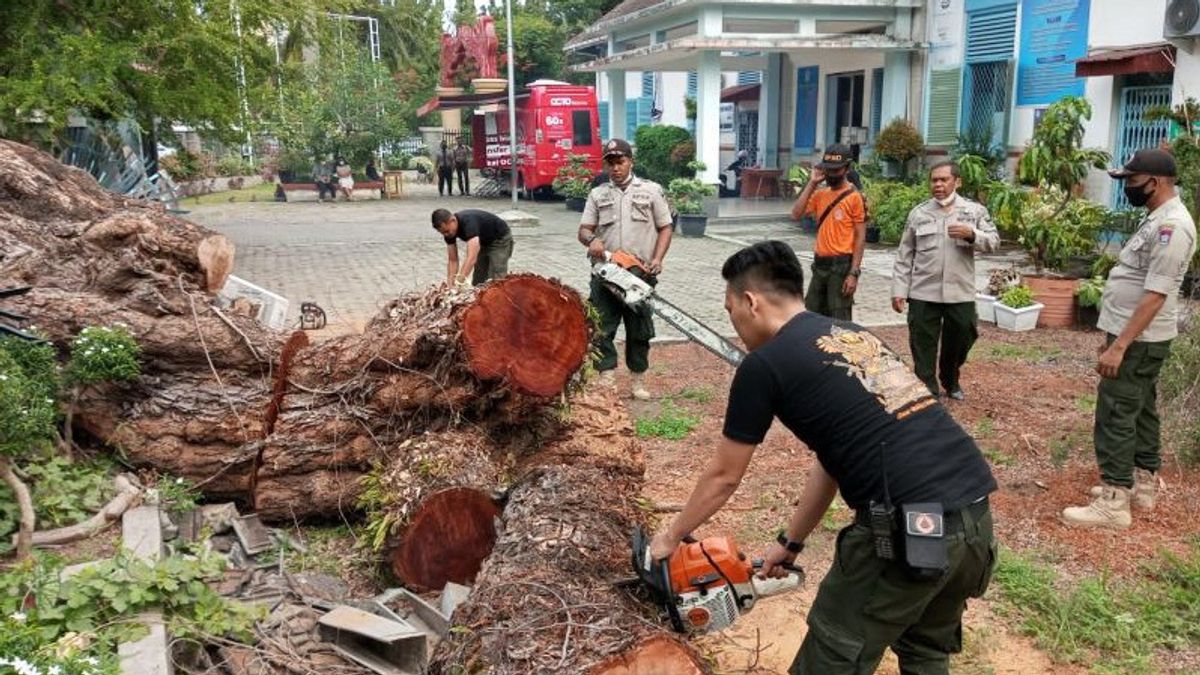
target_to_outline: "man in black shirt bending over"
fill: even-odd
[[[838,533],[835,562],[823,580],[808,617],[808,631],[789,672],[793,674],[828,675],[872,673],[888,646],[897,654],[905,675],[948,674],[948,655],[961,649],[961,617],[968,598],[981,596],[988,585],[996,554],[987,495],[997,488],[989,467],[973,441],[895,354],[875,336],[859,326],[804,311],[802,268],[790,246],[770,240],[739,251],[727,260],[721,272],[727,283],[725,306],[737,333],[751,351],[737,370],[730,390],[722,439],[679,516],[652,541],[651,552],[656,559],[668,558],[682,539],[718,511],[738,487],[755,450],[776,418],[817,455],[795,510],[778,539],[764,555],[764,574],[781,575],[781,563],[792,562],[838,492],[856,513],[855,522]]]
[[[513,248],[513,241],[508,224],[496,215],[482,210],[469,209],[453,213],[445,209],[438,209],[432,212],[432,227],[442,235],[447,246],[448,262],[446,285],[466,286],[466,275],[472,274],[472,284],[477,286],[489,280],[505,276]],[[458,239],[466,242],[466,255],[460,267],[457,246]]]

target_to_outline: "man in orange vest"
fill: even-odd
[[[852,158],[851,149],[844,145],[835,144],[828,147],[821,162],[813,168],[809,181],[793,205],[790,218],[797,221],[808,215],[816,219],[817,233],[811,281],[805,297],[805,304],[808,309],[835,319],[851,321],[854,296],[857,289],[866,236],[865,207],[862,195],[847,179],[847,170]],[[823,181],[826,187],[818,187]]]

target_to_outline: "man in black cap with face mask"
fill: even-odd
[[[829,317],[848,321],[852,319],[852,310],[866,240],[865,203],[861,195],[847,179],[848,167],[852,159],[851,148],[835,143],[827,148],[820,163],[812,170],[809,181],[793,205],[790,218],[797,221],[807,215],[816,219],[817,235],[811,281],[805,297],[805,305],[810,310]],[[827,187],[819,187],[823,181]]]
[[[1171,154],[1161,149],[1142,149],[1120,169],[1109,174],[1121,181],[1130,205],[1150,211],[1124,247],[1105,284],[1098,327],[1106,333],[1096,369],[1102,377],[1098,389],[1094,429],[1094,444],[1102,484],[1091,489],[1093,500],[1088,506],[1066,508],[1061,515],[1065,523],[1072,526],[1123,529],[1131,525],[1131,505],[1142,511],[1153,511],[1159,486],[1157,472],[1161,464],[1159,419],[1156,411],[1156,386],[1159,372],[1177,332],[1177,306],[1179,289],[1196,246],[1196,225],[1175,190],[1176,164]]]

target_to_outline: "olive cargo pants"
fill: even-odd
[[[914,372],[929,388],[933,394],[937,396],[939,382],[948,393],[958,388],[960,370],[978,336],[974,302],[954,303],[938,303],[910,299],[907,319]]]
[[[898,561],[884,561],[875,556],[872,531],[868,526],[853,524],[839,532],[833,565],[823,580],[808,616],[808,631],[789,671],[790,675],[872,675],[888,646],[897,654],[902,675],[949,675],[949,654],[961,651],[961,618],[968,598],[980,598],[990,582],[996,554],[991,513],[985,504],[980,515],[972,515],[970,508],[961,510],[961,526],[956,531],[947,515],[948,570],[936,581],[913,581]]]
[[[496,240],[481,250],[474,268],[472,278],[472,285],[478,286],[492,279],[500,278],[507,275],[508,263],[512,253],[514,243],[510,233]]]
[[[599,315],[600,325],[594,340],[600,357],[596,365],[598,372],[617,368],[617,351],[613,340],[623,320],[626,334],[625,347],[626,367],[633,373],[644,373],[649,367],[648,357],[651,340],[655,334],[651,308],[645,305],[637,309],[631,308],[620,298],[610,291],[597,279],[592,277],[590,287],[589,302]],[[650,277],[646,280],[652,285],[656,284],[656,278]]]
[[[1106,484],[1132,487],[1135,467],[1155,472],[1161,467],[1160,444],[1160,420],[1156,409],[1157,397],[1156,386],[1160,370],[1170,352],[1171,340],[1159,342],[1133,342],[1127,349],[1115,379],[1102,378],[1099,382],[1094,427],[1094,446],[1102,481]],[[1110,334],[1106,339],[1110,346],[1116,337]]]
[[[842,293],[842,286],[849,273],[852,260],[850,255],[830,257],[815,257],[811,268],[812,276],[805,298],[806,309],[831,318],[848,321],[852,320],[853,296],[846,297]]]

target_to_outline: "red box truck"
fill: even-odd
[[[594,87],[539,80],[527,86],[527,92],[516,97],[516,139],[518,188],[528,199],[539,193],[549,193],[559,168],[566,165],[568,154],[588,155],[586,166],[596,173],[600,172],[602,162],[598,107]],[[472,123],[474,166],[479,167],[485,175],[499,176],[508,184],[511,170],[508,105],[504,103],[498,105],[496,110],[475,114]]]

